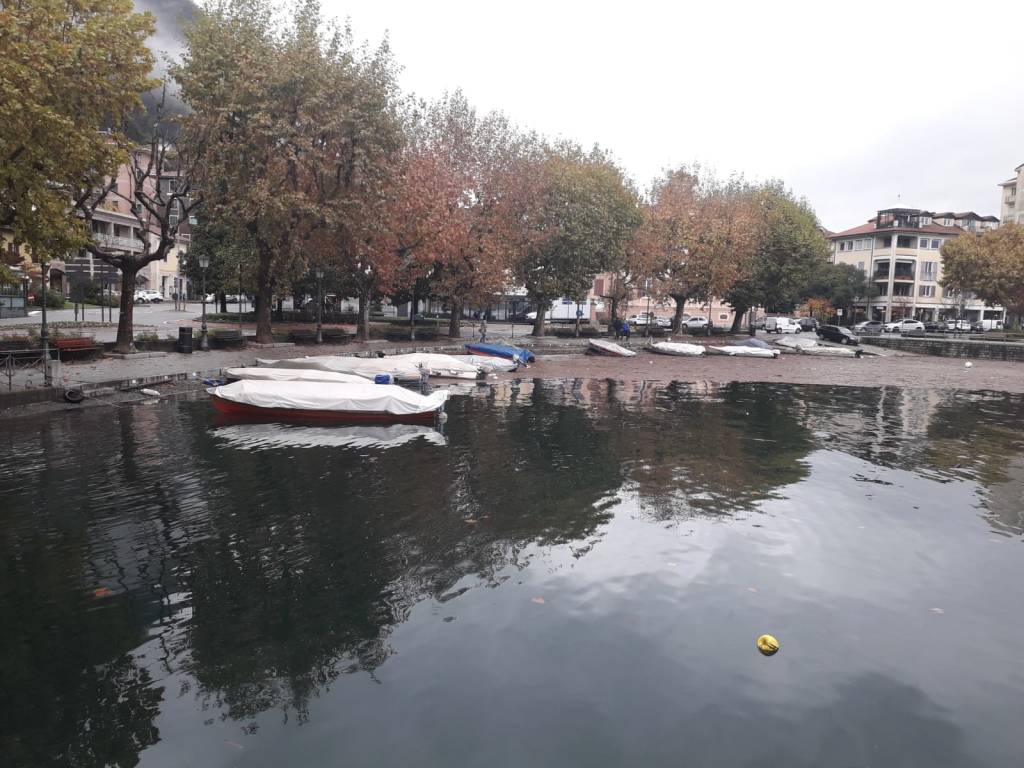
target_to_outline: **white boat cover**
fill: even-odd
[[[806,336],[795,336],[783,336],[774,340],[775,345],[792,349],[801,349],[807,347],[812,347],[817,346],[817,339]]]
[[[397,424],[393,425],[315,426],[291,425],[275,423],[247,423],[219,427],[213,430],[214,436],[227,442],[231,447],[249,450],[262,450],[282,448],[342,447],[351,448],[391,448],[417,440],[422,440],[429,444],[442,446],[446,444],[446,438],[434,428],[426,425]]]
[[[636,356],[636,351],[624,347],[613,342],[597,339],[591,339],[589,342],[589,347],[600,354],[611,356],[628,357]]]
[[[331,383],[300,381],[264,381],[242,380],[230,384],[208,389],[209,393],[230,401],[262,408],[370,413],[385,413],[393,415],[414,415],[428,413],[440,409],[450,396],[447,390],[438,390],[426,396],[396,385],[378,385],[370,383]]]
[[[661,354],[680,356],[699,356],[705,354],[705,347],[701,345],[685,343],[669,342],[657,342],[649,345],[651,351]]]
[[[385,360],[407,362],[422,367],[429,375],[437,377],[471,379],[476,378],[481,371],[481,366],[466,361],[463,357],[437,353],[424,353],[420,352],[381,358]]]
[[[479,355],[465,355],[463,356],[455,356],[459,359],[463,359],[470,364],[478,366],[489,372],[508,372],[516,370],[519,366],[517,362],[509,359]]]
[[[421,372],[418,366],[397,357],[365,358],[338,356],[318,356],[278,360],[258,359],[256,364],[261,367],[319,370],[358,375],[372,381],[377,374],[389,374],[399,380],[414,381],[419,380]]]
[[[755,347],[743,346],[707,346],[707,353],[721,355],[766,358],[774,358],[780,355],[780,350],[768,350]]]
[[[309,381],[339,383],[372,383],[366,378],[355,374],[341,373],[328,371],[292,368],[243,367],[225,369],[224,374],[228,379],[237,380],[292,381]]]
[[[858,351],[847,347],[836,347],[820,345],[811,346],[798,347],[800,354],[820,356],[849,357],[858,357]]]

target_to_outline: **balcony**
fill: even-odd
[[[93,233],[94,240],[103,247],[120,250],[137,251],[142,251],[143,247],[142,243],[138,238],[130,237],[122,237],[101,233]]]
[[[894,281],[908,281],[913,282],[914,278],[914,269],[909,270],[896,268],[894,275]]]

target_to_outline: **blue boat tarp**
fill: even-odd
[[[535,355],[529,350],[509,345],[502,344],[482,343],[471,343],[465,345],[466,349],[475,354],[517,360],[526,363],[531,363],[535,361]]]

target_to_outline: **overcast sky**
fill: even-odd
[[[836,231],[857,225],[899,198],[909,206],[999,214],[999,184],[1024,158],[1024,4],[1016,0],[963,2],[722,2],[570,2],[559,0],[490,3],[477,0],[322,0],[328,14],[350,17],[357,36],[375,41],[388,32],[405,88],[428,98],[459,86],[482,110],[499,109],[526,127],[610,148],[642,188],[666,166],[700,160],[724,174],[736,170],[755,178],[778,177],[811,201],[825,226]]]
[[[698,161],[725,175],[736,170],[756,179],[777,177],[810,200],[825,227],[837,231],[864,223],[879,208],[895,205],[999,214],[999,184],[1024,160],[1024,3],[1016,0],[962,2],[868,1],[687,2],[530,0],[500,3],[477,0],[322,0],[326,14],[350,18],[357,37],[376,43],[387,33],[406,89],[429,99],[460,86],[481,110],[499,109],[528,128],[610,148],[642,189],[665,167]],[[189,4],[186,0],[136,0],[166,16]]]

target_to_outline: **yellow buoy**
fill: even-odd
[[[778,652],[779,648],[780,648],[778,640],[773,636],[765,634],[761,636],[757,639],[757,646],[759,651],[766,656],[771,656]]]

